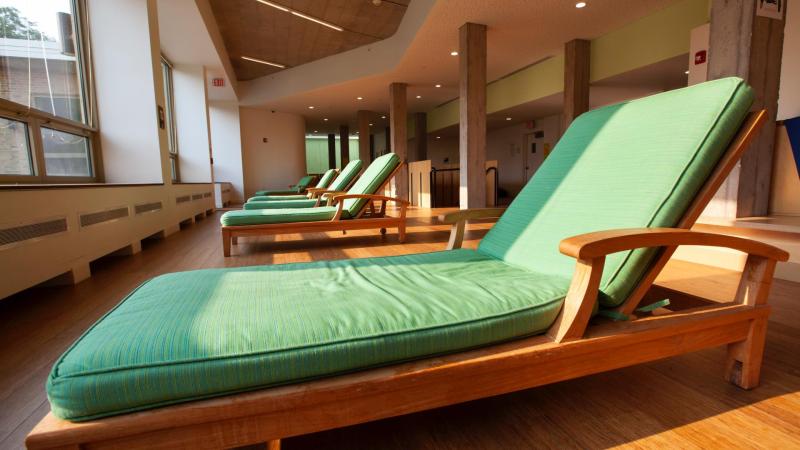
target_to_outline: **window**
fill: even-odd
[[[173,76],[171,63],[162,56],[161,61],[163,83],[163,87],[165,102],[165,123],[168,140],[168,146],[172,181],[179,181],[178,148],[174,109]]]
[[[0,0],[0,182],[81,182],[98,180],[96,162],[97,142],[93,118],[88,72],[87,49],[82,15],[84,0],[55,0],[41,1],[19,0]]]

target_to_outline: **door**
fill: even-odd
[[[545,142],[544,131],[537,131],[525,135],[525,145],[523,151],[524,182],[527,183],[544,160]]]

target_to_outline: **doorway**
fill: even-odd
[[[540,130],[525,135],[523,153],[523,171],[524,183],[527,183],[544,160],[545,146],[545,141],[544,132]]]

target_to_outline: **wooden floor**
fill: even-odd
[[[723,381],[723,350],[716,349],[511,394],[397,418],[284,440],[283,449],[445,449],[590,448],[800,448],[800,284],[776,281],[769,301],[775,308],[770,322],[761,387],[745,392]],[[162,273],[212,267],[226,267],[426,252],[444,249],[448,234],[445,226],[433,226],[427,212],[412,211],[407,243],[399,245],[395,233],[382,238],[373,230],[341,233],[241,239],[231,258],[223,259],[218,215],[201,221],[162,241],[145,242],[143,253],[126,257],[108,257],[93,264],[93,277],[75,287],[37,287],[0,301],[0,449],[22,448],[25,435],[49,409],[43,385],[53,362],[80,334],[131,290],[149,278]],[[735,287],[736,273],[673,261],[658,283],[715,299],[731,299]],[[492,224],[470,224],[466,246],[474,247]]]

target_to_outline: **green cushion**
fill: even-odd
[[[226,212],[221,216],[220,221],[223,226],[248,225],[318,221],[330,220],[334,217],[337,210],[337,206],[321,206],[323,207],[305,208],[258,209],[252,210],[253,209],[230,211]]]
[[[576,119],[543,164],[480,244],[479,251],[533,271],[566,277],[573,273],[575,260],[558,252],[559,242],[566,237],[599,230],[641,227],[671,227],[676,225],[712,171],[745,117],[753,99],[753,92],[741,79],[727,78],[591,111]],[[601,304],[614,307],[624,301],[646,269],[653,251],[619,252],[608,257],[603,274]]]
[[[318,188],[325,188],[329,185],[336,175],[337,172],[336,169],[330,169],[324,173],[320,178],[318,182],[315,187]]]
[[[333,191],[345,191],[350,185],[352,181],[359,173],[363,165],[361,160],[356,159],[349,162],[341,171],[334,181],[329,185],[328,190]]]
[[[394,153],[388,153],[375,159],[351,188],[347,192],[350,194],[375,194],[377,189],[383,184],[389,176],[400,163],[399,157]],[[360,210],[367,201],[366,199],[348,199],[344,201],[344,210],[348,211],[351,216],[357,215]]]
[[[308,175],[301,178],[296,185],[293,185],[290,190],[268,190],[256,191],[256,196],[272,195],[287,194],[295,194],[304,191],[309,185],[314,178],[312,175]]]
[[[176,403],[279,385],[481,346],[543,332],[557,316],[570,280],[533,273],[471,250],[455,251],[392,257],[194,271],[162,275],[143,284],[89,330],[57,361],[47,381],[47,394],[56,417],[80,421]]]
[[[247,200],[247,202],[262,201],[275,201],[298,200],[304,200],[309,198],[306,194],[298,194],[296,195],[261,195],[252,197]]]
[[[270,209],[295,208],[310,208],[317,205],[317,199],[306,199],[308,198],[300,200],[284,200],[262,201],[249,201],[243,205],[245,210]]]

